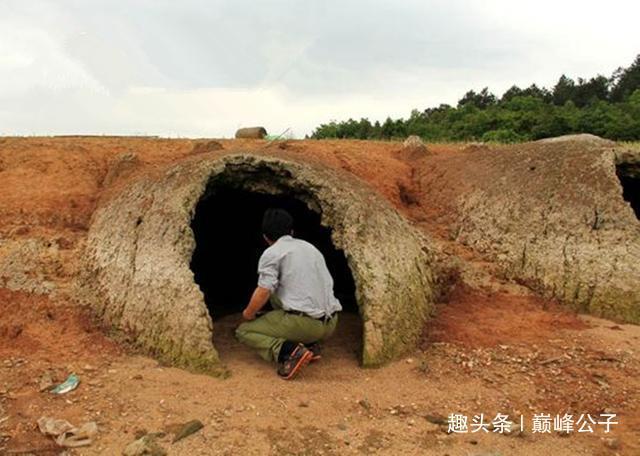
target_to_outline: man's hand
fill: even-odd
[[[255,319],[255,314],[254,314],[250,311],[249,307],[248,307],[243,310],[242,315],[243,319],[247,321],[250,321]]]
[[[256,318],[256,315],[268,301],[271,293],[269,289],[258,286],[255,290],[249,303],[242,313],[243,318],[248,321],[250,321]]]

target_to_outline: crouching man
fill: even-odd
[[[333,281],[321,252],[311,244],[292,236],[293,219],[289,213],[281,209],[269,209],[264,214],[262,226],[263,237],[269,246],[259,259],[258,272],[258,285],[242,315],[246,321],[236,329],[236,336],[243,343],[257,350],[261,357],[278,365],[277,372],[283,379],[291,379],[312,360],[319,358],[319,342],[330,336],[335,330],[338,319],[337,312],[342,310],[339,300],[334,296]],[[275,309],[256,318],[258,313],[269,300]]]

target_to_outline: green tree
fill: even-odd
[[[545,88],[541,88],[536,85],[537,84],[533,84],[522,91],[521,96],[528,96],[538,98],[546,102],[550,102],[552,98],[551,93]]]
[[[579,107],[587,106],[588,104],[598,100],[607,100],[609,95],[609,79],[599,74],[597,77],[589,79],[588,81],[578,77],[578,82],[575,86],[572,99],[571,100]]]
[[[614,73],[611,79],[611,85],[612,85],[610,97],[611,101],[616,102],[621,102],[626,100],[635,90],[640,89],[640,54],[639,54],[629,68],[618,68]]]
[[[501,103],[505,103],[508,102],[514,98],[514,97],[521,96],[523,91],[518,86],[514,85],[513,85],[504,93],[500,100]]]
[[[456,107],[445,104],[421,110],[413,109],[408,118],[393,119],[389,117],[381,124],[378,120],[372,124],[367,118],[322,124],[313,131],[312,138],[398,139],[414,134],[431,141],[455,141],[478,140],[509,142],[529,140],[580,132],[586,132],[617,140],[640,140],[640,54],[630,67],[618,69],[610,79],[600,75],[587,79],[579,78],[575,81],[565,75],[561,76],[551,91],[533,84],[524,89],[512,85],[499,100],[486,87],[479,92],[470,90],[461,98]]]
[[[563,74],[555,85],[552,90],[552,98],[555,105],[561,106],[569,101],[573,101],[575,93],[575,85],[574,81],[570,78]]]
[[[458,103],[458,107],[461,107],[465,105],[471,105],[477,108],[482,109],[487,107],[496,103],[497,99],[495,95],[489,92],[488,87],[485,87],[478,93],[472,90],[468,91]]]

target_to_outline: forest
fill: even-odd
[[[576,81],[563,74],[552,88],[540,87],[534,84],[526,88],[521,88],[514,85],[499,97],[489,91],[486,87],[479,91],[470,90],[453,106],[446,104],[421,110],[414,108],[408,118],[393,119],[389,117],[383,123],[363,118],[359,120],[331,121],[316,128],[310,137],[317,139],[339,138],[388,140],[405,138],[412,134],[432,142],[461,141],[474,141],[512,143],[576,133],[589,133],[614,140],[625,141],[640,141],[640,53],[630,66],[617,68],[609,77],[599,75],[586,79],[578,77]]]

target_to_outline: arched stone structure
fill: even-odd
[[[105,323],[146,351],[171,364],[202,372],[215,372],[220,365],[215,346],[215,328],[189,264],[196,245],[190,224],[197,204],[212,185],[275,195],[287,195],[305,203],[307,207],[321,215],[321,224],[330,228],[333,245],[344,252],[355,283],[355,294],[363,325],[362,365],[368,366],[380,365],[412,347],[419,337],[432,306],[434,281],[432,269],[433,257],[429,244],[389,204],[356,178],[322,166],[271,157],[245,154],[234,154],[223,156],[198,156],[173,165],[161,173],[141,176],[103,198],[94,214],[88,237],[85,257],[86,269],[81,279],[82,295]]]

